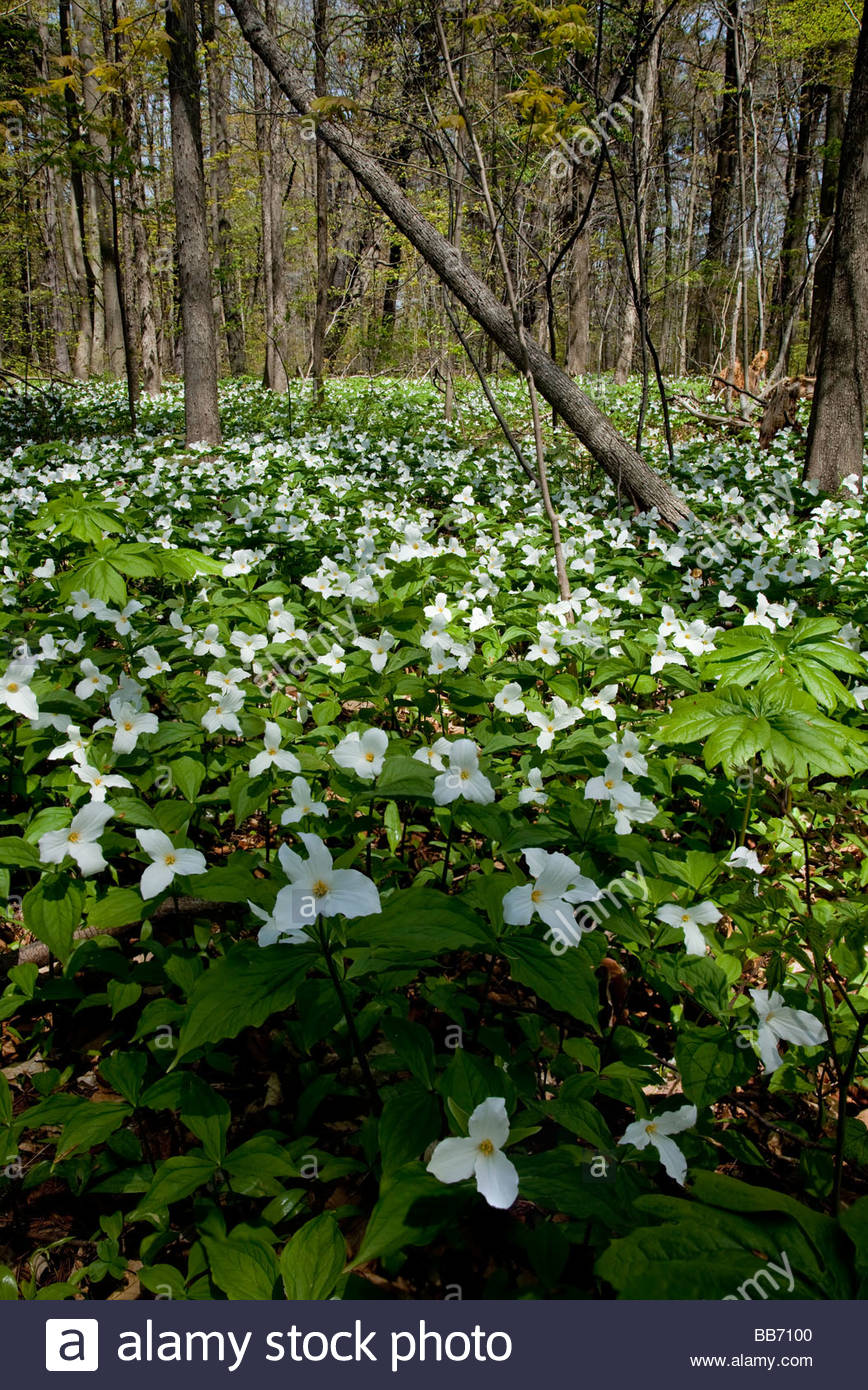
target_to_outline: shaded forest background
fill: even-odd
[[[621,381],[642,363],[641,314],[666,374],[720,371],[736,356],[769,350],[769,375],[815,371],[828,300],[837,169],[859,24],[847,0],[819,8],[801,0],[552,7],[526,3],[438,7],[388,3],[287,5],[271,2],[264,17],[294,63],[313,80],[318,116],[350,125],[421,210],[500,294],[506,294],[465,125],[447,81],[442,34],[482,152],[525,331],[572,374],[612,370]],[[0,20],[2,155],[0,163],[0,365],[8,372],[133,378],[133,390],[159,391],[162,378],[183,372],[177,198],[173,190],[169,57],[195,49],[188,77],[198,109],[206,198],[208,265],[220,368],[226,374],[258,373],[277,391],[293,377],[342,372],[432,374],[447,384],[453,370],[466,370],[438,280],[318,138],[316,118],[297,116],[246,43],[228,6],[208,0],[165,10],[118,0],[59,0],[58,6],[16,5]],[[496,346],[459,310],[465,338],[490,370],[498,367]]]

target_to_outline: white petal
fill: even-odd
[[[469,1138],[449,1138],[437,1144],[426,1169],[442,1183],[452,1183],[468,1179],[473,1175],[478,1149],[476,1141]]]
[[[769,1026],[761,1024],[758,1030],[758,1042],[761,1058],[763,1062],[766,1074],[771,1074],[781,1066],[783,1061],[777,1047],[777,1039]]]
[[[200,875],[206,872],[207,864],[205,857],[202,853],[193,849],[182,848],[174,851],[175,859],[174,870],[175,874],[184,875]]]
[[[531,884],[516,886],[508,891],[504,897],[502,906],[504,922],[509,925],[529,925],[535,909],[531,899],[533,888]]]
[[[76,814],[70,827],[86,840],[94,840],[101,834],[107,822],[113,814],[112,808],[104,804],[97,804],[91,803]]]
[[[776,1009],[772,1026],[778,1037],[798,1045],[809,1046],[816,1046],[826,1041],[827,1037],[826,1029],[821,1022],[808,1012],[790,1007]]]
[[[674,1140],[660,1133],[651,1136],[651,1142],[658,1152],[665,1170],[672,1179],[683,1186],[687,1170],[687,1162]]]
[[[702,931],[693,921],[682,923],[686,953],[695,956],[706,956],[706,943]]]
[[[339,913],[351,918],[379,913],[381,908],[378,890],[372,881],[358,870],[340,870],[332,872],[329,892],[320,900],[319,909],[325,917]]]
[[[84,876],[99,872],[108,866],[97,842],[82,841],[69,847],[70,852]]]
[[[695,1126],[697,1119],[697,1109],[695,1105],[690,1104],[673,1111],[668,1111],[656,1117],[654,1121],[656,1132],[660,1134],[669,1135],[681,1132]]]
[[[60,863],[70,850],[68,836],[70,832],[66,829],[45,832],[38,840],[38,850],[41,861],[45,863]]]
[[[174,876],[172,868],[163,861],[157,860],[149,865],[145,870],[140,881],[140,889],[143,899],[153,898],[171,884]]]
[[[511,1161],[498,1149],[491,1154],[477,1153],[475,1165],[475,1175],[479,1192],[491,1206],[500,1209],[507,1209],[513,1205],[518,1194],[519,1183],[517,1170]]]
[[[510,1126],[504,1097],[490,1097],[476,1106],[469,1118],[468,1129],[470,1137],[478,1141],[488,1139],[498,1148],[502,1148],[508,1138]]]
[[[150,855],[155,858],[161,858],[167,854],[174,852],[175,847],[168,835],[158,829],[137,829],[136,837],[141,847]]]

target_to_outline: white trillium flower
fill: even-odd
[[[608,800],[611,805],[619,804],[627,808],[631,802],[637,806],[641,798],[631,785],[622,779],[619,772],[610,767],[604,775],[589,779],[585,784],[584,799],[598,801]]]
[[[416,750],[412,755],[414,759],[434,768],[436,771],[442,771],[445,767],[442,754],[437,745],[444,742],[448,750],[448,740],[442,739],[437,741],[433,747],[424,746]]]
[[[647,760],[639,750],[639,741],[637,736],[630,731],[625,731],[619,741],[614,742],[608,749],[606,755],[608,772],[613,770],[636,776],[641,776],[647,774]]]
[[[121,611],[107,608],[105,612],[105,618],[112,622],[119,636],[129,636],[133,631],[131,618],[145,606],[138,600],[130,600]]]
[[[202,725],[211,733],[223,730],[233,733],[237,736],[241,736],[242,732],[237,716],[237,711],[241,709],[244,702],[243,694],[236,688],[229,688],[221,695],[216,695],[214,704],[201,718]]]
[[[784,1004],[783,996],[777,991],[770,993],[761,989],[751,989],[751,994],[759,1022],[757,1041],[766,1074],[772,1073],[782,1064],[783,1060],[778,1050],[778,1042],[782,1040],[804,1046],[818,1046],[826,1041],[828,1036],[824,1025],[810,1013]]]
[[[313,925],[317,915],[329,916],[340,914],[351,919],[379,913],[381,909],[378,890],[372,881],[358,870],[335,870],[332,856],[320,836],[303,832],[298,835],[309,855],[306,861],[284,844],[278,852],[278,859],[290,883],[278,892],[272,919],[281,931]]]
[[[725,862],[730,867],[748,869],[758,875],[764,873],[764,867],[761,863],[756,852],[745,846],[736,847]]]
[[[249,665],[254,661],[256,653],[268,646],[268,638],[262,634],[249,634],[239,630],[235,630],[230,635],[230,641],[232,645],[238,648],[238,657],[244,665]]]
[[[683,931],[686,951],[689,955],[705,956],[706,950],[706,942],[700,926],[715,924],[721,917],[720,911],[709,901],[705,901],[690,908],[674,903],[666,904],[657,911],[656,916],[659,921]]]
[[[529,647],[525,657],[528,662],[542,661],[546,664],[556,666],[560,660],[555,643],[549,636],[541,634],[536,642]]]
[[[367,651],[370,655],[372,669],[378,673],[382,672],[387,662],[389,651],[395,646],[396,640],[393,635],[384,629],[377,638],[361,637],[356,638],[354,645],[359,649]]]
[[[519,790],[519,804],[533,803],[543,805],[549,800],[549,795],[543,790],[542,771],[538,768],[530,768],[527,777],[527,786]]]
[[[514,1165],[502,1151],[509,1134],[509,1121],[504,1097],[488,1098],[474,1108],[468,1123],[469,1138],[448,1138],[436,1144],[426,1170],[441,1182],[449,1184],[475,1178],[478,1191],[493,1208],[506,1209],[512,1206],[518,1194],[518,1174]]]
[[[93,617],[101,619],[106,616],[107,606],[103,600],[92,598],[86,590],[77,590],[69,594],[72,602],[67,610],[75,620],[80,622],[89,617]]]
[[[85,658],[79,665],[84,677],[75,685],[75,693],[78,698],[86,700],[96,693],[104,693],[112,686],[111,678],[102,673],[90,658]]]
[[[495,695],[492,703],[496,709],[504,713],[514,716],[524,714],[526,706],[521,698],[521,686],[516,682],[509,682]]]
[[[4,704],[14,711],[29,719],[37,719],[39,714],[38,703],[28,683],[34,674],[35,665],[31,662],[11,662],[0,682],[0,704]]]
[[[489,605],[484,609],[474,605],[468,624],[469,629],[471,633],[489,626],[493,626],[495,622],[492,605]]]
[[[448,606],[448,601],[445,593],[438,593],[435,597],[433,604],[427,605],[424,609],[424,616],[431,619],[442,618],[444,627],[451,620],[452,614]]]
[[[429,665],[427,669],[427,674],[436,677],[458,667],[458,661],[447,655],[448,649],[435,642],[429,648]]]
[[[61,863],[67,855],[72,857],[84,875],[88,876],[107,867],[98,842],[107,822],[113,814],[113,809],[103,802],[91,801],[73,817],[70,826],[64,829],[47,832],[38,839],[39,858],[46,863]]]
[[[547,751],[551,746],[555,733],[571,725],[581,718],[581,711],[577,708],[569,705],[561,697],[553,696],[550,712],[527,711],[527,718],[529,723],[540,730],[537,740],[537,746],[540,751]]]
[[[313,793],[309,784],[305,778],[298,776],[293,778],[290,788],[293,802],[293,806],[284,810],[281,817],[281,825],[294,824],[307,815],[317,816],[327,818],[329,814],[329,808],[325,802],[314,800]]]
[[[88,741],[82,736],[78,726],[68,724],[65,731],[67,737],[66,742],[54,748],[48,755],[48,759],[53,761],[70,756],[77,762],[85,761],[87,754]]]
[[[77,760],[73,763],[73,770],[76,776],[90,788],[90,796],[93,801],[104,802],[107,790],[119,787],[131,788],[132,784],[128,779],[118,774],[112,774],[102,773],[85,762]]]
[[[378,728],[371,728],[361,732],[352,732],[343,739],[332,752],[333,759],[340,767],[353,772],[363,780],[372,781],[380,774],[388,744],[388,735]]]
[[[168,674],[172,669],[170,664],[162,658],[153,645],[149,645],[137,653],[137,657],[146,663],[139,671],[138,675],[140,679],[146,680],[158,675]]]
[[[574,945],[576,938],[574,905],[598,900],[602,892],[593,881],[583,875],[576,864],[566,855],[556,852],[552,853],[539,848],[529,848],[521,851],[534,883],[514,887],[507,892],[503,900],[504,922],[510,925],[528,925],[536,913],[560,940]]]
[[[219,630],[216,622],[206,626],[202,636],[194,645],[192,653],[196,656],[211,656],[217,660],[222,659],[226,653],[226,648],[219,640]]]
[[[113,700],[110,707],[115,720],[115,732],[112,744],[113,751],[119,753],[129,753],[135,750],[138,739],[143,733],[153,733],[158,731],[159,723],[157,717],[149,712],[138,711],[133,705],[127,702],[116,704]]]
[[[615,721],[616,717],[615,709],[612,702],[617,694],[618,688],[617,684],[604,685],[600,690],[585,698],[582,702],[582,709],[588,712],[598,714],[607,719]]]
[[[205,856],[195,849],[176,847],[168,835],[157,829],[137,829],[136,837],[140,845],[153,861],[145,870],[140,881],[140,889],[143,900],[152,898],[169,886],[177,875],[197,875],[205,873],[207,866]]]
[[[610,801],[610,809],[615,813],[615,833],[619,835],[630,834],[634,823],[647,823],[653,820],[658,812],[654,804],[631,789],[629,798],[623,793]]]
[[[495,800],[494,788],[479,768],[479,751],[472,739],[462,738],[451,742],[440,738],[435,746],[438,752],[449,759],[448,766],[434,781],[433,797],[436,805],[447,805],[460,798],[480,804],[489,804]]]
[[[286,771],[297,773],[301,772],[301,766],[294,754],[281,748],[282,733],[279,727],[274,721],[266,721],[264,733],[264,749],[251,760],[249,767],[250,777],[256,777],[268,769]]]
[[[286,923],[280,923],[275,918],[275,914],[270,914],[248,899],[248,905],[251,910],[263,923],[258,932],[257,940],[259,947],[266,947],[275,944],[295,945],[308,943],[310,939],[304,928]]]
[[[243,549],[232,552],[232,559],[223,566],[223,576],[229,578],[248,573],[251,571],[258,558],[256,550]]]
[[[227,671],[210,670],[205,679],[206,685],[213,686],[222,694],[229,690],[239,691],[241,683],[249,679],[248,674],[243,668],[235,667]],[[209,698],[215,699],[219,697],[213,695]]]
[[[346,664],[343,659],[345,655],[345,649],[337,643],[333,643],[329,651],[319,656],[318,663],[324,666],[334,674],[342,674],[346,669]]]
[[[650,1119],[635,1121],[628,1126],[623,1136],[618,1140],[619,1144],[629,1144],[640,1150],[652,1145],[656,1149],[666,1172],[675,1181],[683,1186],[687,1170],[686,1159],[671,1136],[696,1126],[697,1110],[695,1105],[686,1105],[675,1111],[666,1112]]]

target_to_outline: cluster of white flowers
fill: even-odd
[[[602,776],[589,779],[585,786],[584,799],[607,803],[615,818],[615,832],[620,835],[630,833],[634,824],[647,823],[654,819],[657,809],[651,800],[642,796],[627,780],[628,776],[644,776],[647,772],[647,760],[640,751],[638,737],[630,731],[625,731],[620,739],[610,745],[606,754],[606,769]]]

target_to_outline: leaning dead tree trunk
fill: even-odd
[[[526,356],[536,387],[622,492],[628,493],[641,508],[657,507],[663,521],[675,525],[689,516],[688,508],[617,431],[612,423],[570,379],[546,351],[533,341],[521,343],[509,308],[503,305],[450,241],[419,212],[374,157],[357,144],[348,125],[320,119],[316,132],[336,155],[514,365],[521,369]],[[298,113],[307,116],[311,111],[312,93],[258,13],[250,0],[229,0],[246,38]]]

